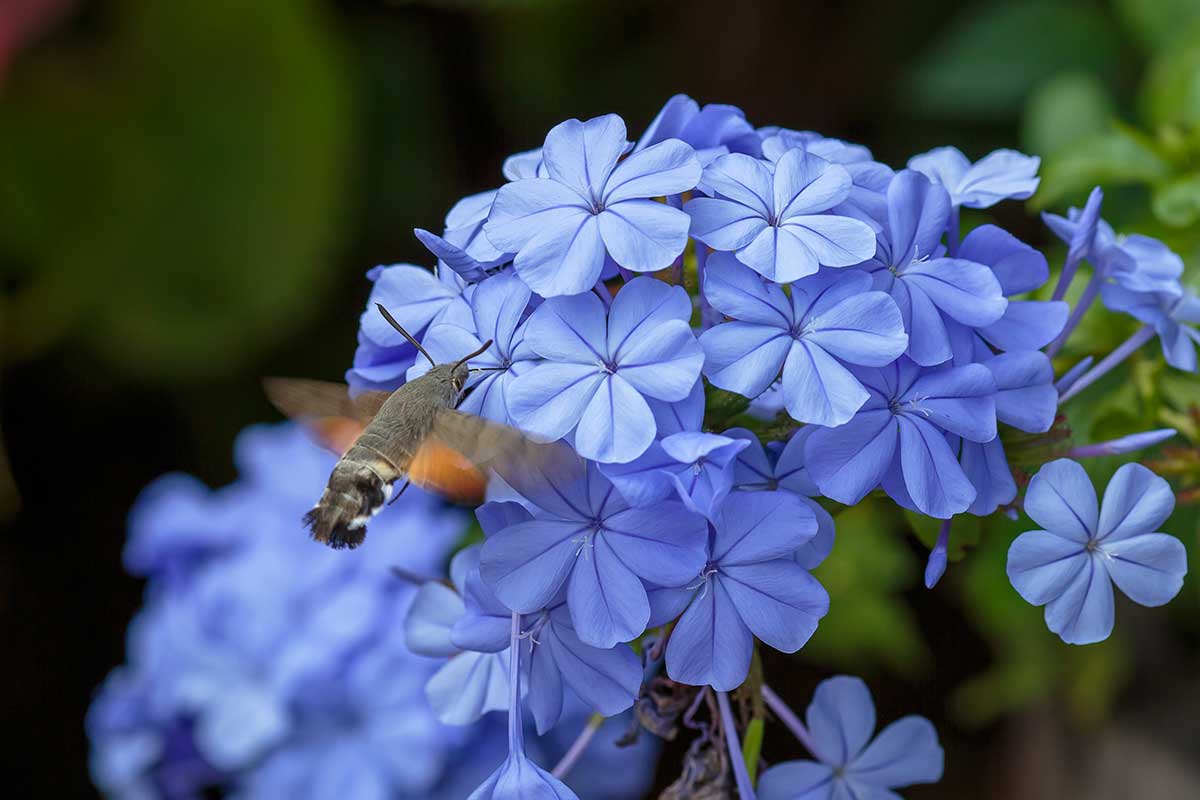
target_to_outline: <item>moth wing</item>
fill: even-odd
[[[339,455],[350,448],[390,394],[383,391],[366,392],[352,399],[349,393],[349,387],[344,384],[308,379],[266,378],[263,382],[265,392],[270,402],[285,415],[301,423],[318,444]]]
[[[483,501],[486,490],[487,480],[484,471],[468,457],[448,444],[435,434],[431,434],[421,443],[408,466],[406,477],[408,481],[422,488],[436,492],[457,503],[477,505]]]
[[[523,477],[533,472],[549,472],[560,474],[576,471],[582,476],[582,462],[572,450],[560,442],[545,442],[535,439],[515,428],[452,409],[442,409],[436,414],[431,436],[437,438],[478,467],[481,472],[491,468],[510,484],[518,485]]]

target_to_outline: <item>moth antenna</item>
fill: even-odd
[[[479,348],[475,351],[460,359],[454,364],[455,370],[460,365],[465,363],[483,353],[493,344],[493,340],[489,339]]]
[[[395,329],[409,342],[429,361],[431,365],[436,366],[436,362],[432,358],[419,342],[400,325],[399,323],[381,303],[376,303],[377,308],[388,323]]]
[[[499,366],[498,366],[493,367],[479,368],[472,368],[467,371],[471,372],[498,371],[502,371],[508,368]]]

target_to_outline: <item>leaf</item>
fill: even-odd
[[[994,2],[958,16],[926,49],[906,78],[910,106],[920,113],[950,118],[977,120],[1005,120],[1016,115],[1029,92],[1040,81],[1069,70],[1093,74],[1105,80],[1115,73],[1120,40],[1113,23],[1099,7],[1053,0],[1021,0],[1017,2]]]
[[[1043,209],[1057,204],[1072,195],[1084,193],[1095,185],[1141,183],[1155,183],[1170,176],[1173,170],[1171,164],[1158,153],[1153,143],[1142,134],[1126,126],[1114,124],[1109,132],[1089,136],[1063,151],[1047,158],[1043,165],[1041,185],[1030,203],[1037,209]]]
[[[1082,139],[1105,132],[1114,113],[1113,103],[1104,84],[1092,75],[1071,72],[1058,76],[1036,88],[1025,105],[1022,124],[1022,139],[1025,151],[1048,156],[1060,152]]]
[[[1155,216],[1166,225],[1182,228],[1194,224],[1200,217],[1200,173],[1194,173],[1173,179],[1156,186],[1152,199],[1152,209]]]
[[[760,717],[751,719],[744,732],[742,747],[743,757],[751,784],[755,784],[758,765],[760,757],[765,728],[764,719]]]
[[[1200,123],[1200,23],[1195,23],[1181,33],[1174,46],[1156,55],[1149,65],[1139,97],[1139,107],[1142,115],[1148,124],[1155,127],[1172,124],[1189,125]]]
[[[1125,27],[1131,30],[1147,50],[1154,51],[1169,45],[1187,32],[1190,23],[1200,19],[1200,5],[1192,0],[1116,0],[1113,4]]]

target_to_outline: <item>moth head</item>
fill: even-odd
[[[469,376],[469,369],[466,361],[453,364],[450,371],[449,380],[454,393],[459,394],[463,391]]]

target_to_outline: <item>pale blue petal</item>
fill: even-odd
[[[590,293],[576,296],[552,298],[541,304],[528,320],[524,340],[539,355],[552,361],[571,362],[596,366],[597,362],[605,360],[606,311],[602,301],[594,294]]]
[[[775,476],[779,482],[780,487],[804,496],[811,497],[819,495],[820,491],[809,475],[805,460],[805,442],[817,428],[813,427],[803,427],[795,432],[780,451],[775,467]]]
[[[595,648],[585,643],[566,625],[550,625],[542,646],[549,646],[568,686],[593,710],[607,717],[617,714],[631,707],[637,697],[643,674],[640,661],[627,645],[619,645],[610,649]]]
[[[556,227],[566,220],[577,219],[588,212],[583,198],[566,186],[553,180],[531,178],[506,184],[498,192],[483,232],[496,249],[505,252],[518,252],[548,227]]]
[[[876,238],[873,229],[866,223],[850,217],[830,215],[793,216],[783,224],[782,229],[794,235],[822,266],[841,267],[857,265],[872,258],[876,251]]]
[[[998,437],[986,443],[978,443],[964,440],[961,445],[960,462],[964,472],[976,490],[976,498],[968,509],[970,513],[981,516],[994,512],[999,506],[1008,505],[1016,498],[1017,488],[1007,461],[1002,441]]]
[[[975,489],[967,478],[950,448],[943,433],[922,418],[907,415],[899,418],[899,448],[905,488],[919,511],[927,515],[942,519],[964,512],[975,499]]]
[[[576,425],[604,380],[604,375],[593,365],[543,363],[513,381],[509,388],[507,400],[509,412],[521,427],[528,431],[552,440],[563,437]]]
[[[678,401],[687,398],[700,375],[705,358],[703,347],[696,340],[688,323],[677,319],[660,325],[647,335],[633,341],[620,356],[613,379],[624,379],[641,393],[664,401]]]
[[[1105,557],[1102,562],[1116,585],[1131,599],[1141,605],[1151,607],[1164,605],[1178,594],[1187,571],[1187,556],[1185,548],[1178,538],[1162,533],[1150,533],[1117,540],[1105,540],[1098,549]]]
[[[988,368],[980,364],[968,364],[964,366],[924,372],[900,398],[912,405],[912,411],[904,410],[911,416],[919,416],[944,430],[978,442],[989,441],[996,437],[995,380]]]
[[[935,729],[927,718],[916,716],[906,716],[886,726],[851,764],[848,771],[854,779],[877,786],[892,788],[937,782],[941,779],[944,767],[944,754]]]
[[[1033,605],[1043,605],[1062,595],[1080,570],[1086,568],[1088,556],[1081,543],[1043,530],[1024,532],[1014,540],[1008,551],[1006,571],[1010,582],[1021,597]]]
[[[942,146],[910,158],[907,164],[908,168],[923,174],[933,181],[950,188],[957,187],[972,164],[961,151],[951,146]]]
[[[823,495],[839,502],[851,505],[855,504],[877,487],[893,460],[899,439],[897,419],[887,410],[862,411],[850,422],[837,428],[816,429],[805,445],[805,458],[810,476]]]
[[[808,341],[815,343],[834,356],[849,363],[866,366],[881,367],[891,363],[907,349],[908,339],[899,310],[890,296],[882,292],[869,291],[846,299],[829,309],[822,309],[817,319],[812,320],[812,329],[803,336]]]
[[[1024,500],[1024,510],[1035,522],[1058,535],[1085,544],[1097,529],[1098,515],[1098,503],[1093,485],[1085,470],[1076,462],[1066,459],[1058,459],[1043,466],[1031,481]]]
[[[699,341],[705,356],[704,372],[713,385],[751,397],[759,395],[774,381],[784,363],[793,340],[778,328],[735,322],[730,322],[712,328],[702,334]]]
[[[426,696],[436,716],[441,722],[451,725],[469,725],[488,712],[507,708],[509,688],[508,673],[508,653],[481,653],[465,652],[452,658],[426,683]]]
[[[1054,340],[1062,330],[1069,315],[1069,305],[1061,301],[1010,301],[1003,316],[995,323],[979,328],[979,333],[992,345],[1002,350],[1037,350]]]
[[[476,332],[480,338],[493,340],[497,352],[507,356],[514,355],[514,338],[531,297],[531,291],[522,281],[511,275],[497,275],[478,285],[472,295],[471,302],[476,324]]]
[[[514,261],[516,272],[529,287],[543,297],[579,294],[590,290],[600,278],[605,260],[606,252],[597,218],[581,210],[575,214],[546,225],[538,225],[539,230],[518,253]]]
[[[1026,199],[1036,191],[1040,180],[1036,175],[1041,160],[1035,156],[1028,156],[1013,150],[999,149],[991,153],[971,166],[952,189],[957,204],[972,208],[987,208],[1005,199]]]
[[[767,281],[729,253],[712,253],[706,261],[704,275],[704,294],[713,308],[736,320],[787,329],[791,327],[793,320],[791,305],[781,287]]]
[[[836,767],[846,765],[861,753],[870,739],[875,727],[875,707],[869,690],[862,680],[848,676],[839,676],[822,681],[817,687],[805,718],[814,744],[819,751],[815,755],[828,765]]]
[[[552,626],[548,626],[541,634],[537,645],[533,647],[529,663],[528,689],[525,701],[534,718],[538,734],[543,735],[557,724],[561,717],[564,697],[563,684],[563,671],[549,642],[554,637]]]
[[[579,557],[575,559],[567,591],[567,601],[573,627],[582,641],[595,647],[610,648],[619,643],[633,640],[645,630],[649,615],[649,603],[642,583],[610,546],[606,536],[591,536],[587,543],[572,542],[572,547],[581,551]]]
[[[917,363],[924,366],[933,366],[949,360],[953,354],[946,325],[939,310],[920,288],[903,280],[896,280],[893,285],[891,294],[903,316],[907,316],[909,341],[908,355]]]
[[[463,601],[453,589],[438,582],[428,582],[420,587],[404,620],[405,641],[411,652],[432,657],[448,657],[459,649],[451,640],[451,630],[456,621],[466,612]]]
[[[585,458],[603,462],[625,462],[633,460],[648,448],[655,436],[653,415],[641,394],[620,375],[606,375],[593,393],[589,403],[579,419],[575,437],[575,449]],[[695,380],[694,375],[688,385]]]
[[[851,372],[819,346],[802,339],[791,346],[783,370],[783,391],[788,412],[797,421],[810,424],[837,426],[849,421],[871,396]]]
[[[781,652],[792,653],[804,646],[829,608],[829,597],[822,585],[795,561],[777,559],[772,561],[741,565],[722,565],[719,579],[744,622],[759,640]]]
[[[1062,595],[1048,603],[1044,613],[1048,628],[1069,644],[1089,644],[1105,640],[1111,634],[1114,620],[1114,602],[1112,586],[1109,576],[1097,557],[1092,556],[1077,573]]]
[[[620,116],[608,114],[582,122],[576,119],[567,120],[555,126],[547,135],[542,152],[547,171],[551,178],[568,186],[585,198],[600,199],[606,182],[626,147],[626,127]]]
[[[739,616],[720,581],[710,579],[693,600],[676,624],[666,648],[665,659],[668,676],[679,682],[696,686],[710,685],[718,691],[730,691],[741,685],[748,672],[753,650],[753,637]]]
[[[664,451],[658,442],[654,442],[644,453],[632,461],[624,463],[601,464],[600,469],[632,506],[644,506],[656,503],[669,496],[673,489],[669,471],[679,467],[678,462]]]
[[[846,199],[851,189],[851,177],[844,167],[832,164],[803,148],[793,148],[782,155],[776,163],[773,185],[774,206],[777,219],[784,222],[795,216],[815,214],[825,211]]]
[[[678,586],[692,581],[702,570],[706,561],[708,523],[701,515],[686,510],[681,502],[667,501],[650,508],[631,508],[613,514],[606,519],[604,536],[614,552],[629,569],[645,580],[662,587]]]
[[[1096,532],[1097,538],[1106,544],[1118,540],[1144,533],[1156,532],[1174,510],[1175,496],[1168,482],[1140,464],[1128,463],[1121,466],[1113,476],[1105,490]]]
[[[551,520],[531,520],[508,527],[485,542],[481,554],[480,572],[487,585],[506,606],[522,613],[531,613],[539,610],[548,604],[568,577],[580,546],[574,539],[587,530],[582,523]]]
[[[1054,385],[1053,369],[1048,358],[1039,351],[1002,353],[984,363],[995,379],[997,388],[995,398],[996,416],[1000,421],[1027,432],[1036,433],[1048,431],[1053,424],[1058,408],[1058,392]]]
[[[833,789],[833,768],[816,762],[799,760],[780,763],[769,768],[761,775],[757,788],[757,797],[761,800],[830,800]]]
[[[687,202],[683,209],[690,217],[690,235],[717,250],[724,251],[738,250],[750,243],[768,224],[766,219],[757,211],[740,203],[721,198],[698,197]]]
[[[656,432],[659,437],[665,437],[679,432],[699,430],[702,424],[705,407],[704,384],[702,380],[697,380],[686,398],[677,402],[668,402],[650,398],[646,398],[655,420]]]
[[[607,351],[614,359],[621,360],[624,348],[637,345],[641,339],[654,337],[655,328],[668,321],[688,321],[692,313],[691,299],[682,286],[672,286],[658,280],[644,276],[633,279],[621,288],[608,312],[607,331]]]
[[[687,243],[690,218],[682,211],[652,200],[628,200],[608,207],[598,215],[599,229],[605,245],[614,261],[625,268],[639,272],[657,271],[668,267],[683,251]]]
[[[902,170],[894,176],[887,189],[888,209],[887,231],[890,248],[890,266],[902,267],[917,259],[932,256],[946,227],[950,209],[950,199],[945,189],[931,182],[921,174],[910,170]]]
[[[716,534],[713,542],[711,559],[722,567],[749,564],[792,557],[797,548],[809,541],[816,534],[817,524],[810,508],[795,495],[787,491],[739,492],[732,494],[718,511],[714,523]]]
[[[602,202],[607,206],[637,198],[646,198],[678,194],[694,189],[703,172],[692,147],[678,139],[669,139],[632,154],[617,166],[608,179],[603,192]]]
[[[1000,285],[992,271],[983,265],[962,259],[938,258],[929,261],[912,263],[903,270],[903,280],[911,286],[919,288],[942,312],[961,323],[971,326],[989,325],[1002,318],[1008,302],[1002,295]]]
[[[812,570],[819,566],[831,553],[835,540],[835,524],[832,516],[816,501],[808,497],[801,496],[801,500],[813,513],[817,523],[817,532],[810,541],[801,546],[796,552],[795,561],[806,570]]]
[[[796,233],[804,233],[800,226],[783,227],[766,227],[745,247],[736,252],[737,259],[765,277],[778,282],[785,283],[816,273],[820,265],[816,256]]]
[[[995,225],[987,224],[975,228],[963,240],[956,254],[958,258],[987,265],[991,268],[1000,284],[1004,295],[1009,296],[1026,293],[1040,288],[1049,278],[1049,270],[1045,255]]]
[[[724,197],[748,207],[765,219],[772,215],[773,177],[768,167],[759,160],[740,153],[734,153],[717,158],[704,170],[702,182],[708,189]]]

